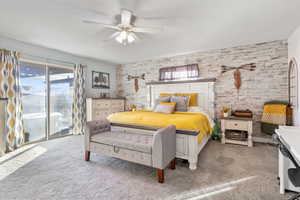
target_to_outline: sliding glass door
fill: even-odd
[[[49,96],[50,114],[50,136],[63,136],[71,133],[72,127],[72,113],[73,91],[73,81],[74,75],[72,70],[61,68],[53,67],[49,67],[49,80],[50,86],[49,84],[50,92]]]
[[[23,113],[26,142],[32,142],[45,139],[72,134],[72,114],[73,92],[73,70],[71,69],[31,63],[21,63],[20,70],[21,74],[20,78],[23,108]]]
[[[25,142],[37,141],[46,138],[46,121],[47,117],[46,101],[47,93],[46,72],[46,68],[43,66],[35,64],[23,63],[20,68],[20,78],[22,98],[23,112],[23,117],[25,133]]]

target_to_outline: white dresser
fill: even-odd
[[[5,112],[7,100],[5,99],[0,98],[0,156],[4,154],[5,148],[5,142],[4,144],[5,139],[5,135],[4,132],[5,134],[6,120],[6,112]]]
[[[95,98],[87,98],[87,121],[91,121],[101,119],[107,118],[110,114],[117,112],[121,112],[125,110],[125,99],[119,98],[111,98],[107,99]]]

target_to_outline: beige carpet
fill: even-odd
[[[199,156],[198,169],[190,172],[186,163],[181,160],[177,160],[177,167],[176,171],[166,170],[166,184],[157,183],[154,169],[120,160],[92,154],[90,163],[83,160],[82,136],[73,136],[54,140],[30,146],[9,158],[5,157],[0,159],[0,200],[16,199],[111,199],[115,200],[122,199],[191,199],[226,200],[259,200],[264,199],[269,200],[286,199],[290,194],[284,196],[279,194],[279,187],[277,179],[277,151],[275,147],[268,145],[256,144],[253,148],[231,145],[223,145],[215,141],[210,141]]]

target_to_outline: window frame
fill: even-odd
[[[46,72],[45,76],[46,80],[46,102],[45,100],[46,106],[46,116],[47,114],[46,122],[45,126],[46,126],[45,132],[45,136],[44,138],[33,141],[29,141],[25,143],[28,144],[30,144],[38,142],[45,141],[52,139],[64,137],[68,136],[73,135],[73,132],[71,130],[69,134],[68,134],[60,136],[51,135],[50,132],[50,87],[50,76],[49,69],[54,67],[57,68],[65,69],[74,71],[74,66],[69,66],[51,63],[49,62],[42,62],[29,59],[21,58],[20,57],[19,67],[22,67],[22,63],[29,64],[39,65],[44,67]],[[71,125],[74,126],[74,124]]]
[[[298,65],[295,58],[292,58],[289,63],[288,76],[288,93],[289,103],[292,108],[297,109],[298,105]],[[295,100],[293,102],[293,97],[294,97]],[[295,95],[293,96],[291,95]]]
[[[190,64],[178,66],[164,67],[159,69],[159,81],[172,81],[189,80],[193,80],[198,79],[200,75],[199,71],[199,67],[197,63],[193,63],[195,64]],[[177,75],[181,73],[186,73],[186,76],[182,76],[182,77],[179,75]]]

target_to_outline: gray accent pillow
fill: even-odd
[[[159,104],[155,107],[154,112],[164,113],[167,114],[171,114],[173,113],[175,109],[175,105],[161,104]]]
[[[160,104],[161,102],[166,103],[170,102],[170,100],[171,96],[167,96],[165,97],[158,97],[155,101],[154,105],[153,110],[155,110],[156,106]]]
[[[175,111],[182,112],[187,112],[188,110],[189,101],[189,97],[187,96],[171,96],[170,102],[175,103],[176,103]]]

